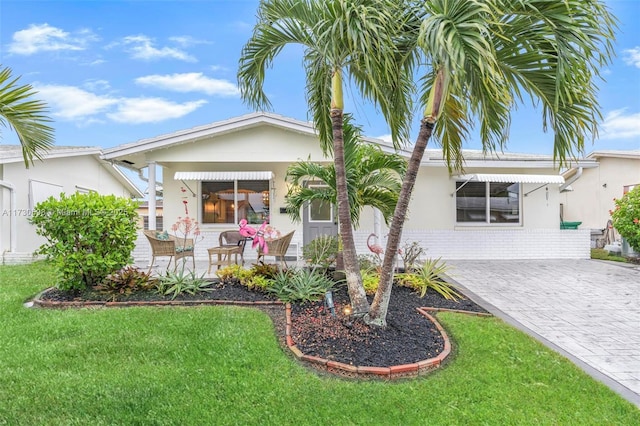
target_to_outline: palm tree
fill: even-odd
[[[258,110],[272,107],[263,90],[266,69],[271,67],[276,56],[290,43],[304,46],[303,60],[306,73],[306,96],[323,151],[327,153],[332,151],[334,156],[339,227],[343,245],[343,254],[349,294],[354,312],[365,313],[369,308],[358,266],[352,228],[350,201],[348,195],[343,142],[343,73],[351,80],[364,98],[375,103],[387,119],[394,141],[406,138],[411,105],[408,88],[412,86],[412,76],[408,69],[398,66],[409,62],[398,58],[400,41],[397,37],[406,31],[405,24],[397,17],[395,0],[262,0],[258,9],[258,20],[251,37],[242,50],[238,73],[239,87],[244,100]]]
[[[13,79],[11,69],[7,67],[0,69],[0,125],[15,130],[21,143],[24,161],[27,168],[33,163],[34,158],[41,159],[41,154],[51,148],[54,143],[53,129],[46,124],[52,121],[45,114],[47,110],[47,105],[41,101],[29,99],[36,94],[31,85],[17,85],[19,77]]]
[[[376,207],[381,212],[385,222],[389,224],[394,211],[401,186],[401,179],[406,169],[406,160],[398,154],[387,154],[378,146],[363,142],[361,138],[362,129],[352,123],[352,117],[348,114],[344,114],[344,153],[346,172],[348,197],[349,197],[352,223],[357,227],[362,209],[366,206]],[[305,203],[316,200],[335,204],[337,199],[335,164],[320,164],[307,161],[300,161],[289,166],[287,173],[287,179],[291,186],[287,196],[287,210],[292,219],[299,222],[301,219],[300,212]],[[322,187],[309,187],[304,184],[307,180],[320,181],[327,185]]]
[[[384,325],[388,306],[393,276],[393,258],[399,244],[409,202],[423,153],[433,133],[439,138],[450,168],[460,168],[462,164],[461,147],[473,121],[478,121],[484,149],[490,151],[503,148],[507,142],[511,113],[519,103],[528,98],[542,109],[543,131],[550,127],[554,134],[554,158],[562,166],[567,159],[583,151],[585,138],[597,133],[596,124],[601,117],[596,95],[599,70],[610,61],[616,21],[602,2],[595,0],[558,1],[554,0],[496,0],[491,2],[476,0],[433,0],[418,2],[407,2],[405,10],[413,14],[420,23],[417,45],[431,71],[423,77],[421,100],[426,107],[390,228],[379,286],[366,321],[371,324]]]

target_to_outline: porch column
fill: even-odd
[[[151,161],[147,163],[148,167],[148,226],[149,230],[156,230],[156,161]]]

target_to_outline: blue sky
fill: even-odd
[[[60,1],[0,0],[0,64],[11,67],[22,83],[30,83],[40,92],[39,97],[48,102],[56,131],[56,145],[111,147],[252,112],[240,99],[236,86],[236,70],[241,48],[251,34],[258,2],[253,0],[147,1],[116,1],[71,0]],[[636,24],[640,16],[640,0],[608,0],[607,4],[620,21],[615,50],[617,55],[610,67],[603,72],[607,81],[600,83],[600,101],[604,118],[599,139],[585,147],[586,152],[611,149],[620,150],[640,149],[640,27]],[[300,47],[284,49],[267,76],[266,90],[274,107],[273,112],[298,119],[308,120]],[[514,112],[508,151],[551,154],[553,135],[543,132],[540,112],[527,105]],[[349,99],[344,109],[354,114],[368,136],[380,137],[389,134],[384,121],[370,106],[355,99]],[[18,138],[3,127],[1,143],[16,144]],[[475,137],[465,143],[464,149],[481,149],[480,141]]]

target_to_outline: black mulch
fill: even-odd
[[[444,308],[476,312],[487,312],[469,299],[454,301],[447,300],[430,289],[422,299],[413,290],[403,287],[393,287],[387,318],[387,327],[383,329],[367,327],[361,320],[353,320],[344,314],[343,309],[349,302],[345,286],[335,290],[333,294],[336,318],[325,308],[323,301],[292,305],[292,338],[298,348],[306,354],[357,366],[377,366],[381,367],[413,363],[437,356],[443,349],[443,339],[432,322],[417,312],[416,307]],[[224,300],[247,301],[274,301],[273,296],[260,292],[250,291],[241,285],[213,283],[211,292],[178,296],[174,300]],[[52,289],[42,295],[42,299],[55,301],[114,300],[113,296],[90,291],[70,293]],[[271,316],[280,342],[284,344],[285,321],[282,307],[259,307]],[[153,300],[172,300],[152,292],[129,295],[118,295],[116,301]]]
[[[393,287],[387,317],[387,327],[383,329],[367,327],[361,320],[352,320],[342,311],[349,302],[346,290],[342,288],[334,292],[335,318],[321,301],[292,306],[292,339],[303,353],[356,366],[374,366],[383,367],[413,363],[437,356],[444,349],[444,342],[440,333],[432,322],[418,312],[417,307],[434,307],[487,313],[487,312],[468,298],[457,302],[447,300],[430,289],[423,299],[412,290],[405,287]]]

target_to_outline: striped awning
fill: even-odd
[[[559,184],[563,184],[565,181],[563,177],[559,175],[548,175],[526,174],[467,174],[465,175],[459,175],[455,177],[457,181],[474,182],[489,182],[512,183],[524,183],[553,184],[551,183]]]
[[[198,172],[182,172],[180,171],[175,173],[174,180],[179,180],[183,181],[187,180],[198,181],[223,181],[246,180],[271,180],[273,177],[273,172],[269,171],[220,171],[214,172],[210,171]]]

